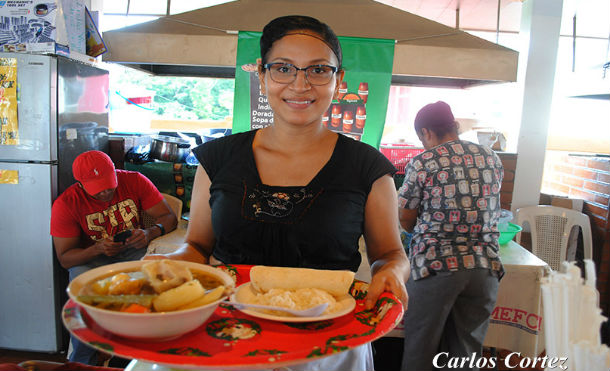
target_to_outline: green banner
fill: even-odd
[[[344,81],[340,89],[338,100],[334,100],[323,119],[324,123],[330,130],[348,135],[378,148],[382,134],[386,115],[393,63],[394,47],[394,40],[358,38],[352,37],[339,37],[343,52],[343,67],[346,71]],[[260,94],[260,86],[256,69],[256,59],[260,57],[259,41],[261,32],[239,32],[236,66],[233,129],[234,133],[247,131],[267,126],[273,123],[273,113],[264,95]]]

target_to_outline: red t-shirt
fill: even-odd
[[[51,223],[50,230],[52,236],[65,238],[85,235],[96,241],[115,235],[122,231],[140,228],[140,213],[151,208],[163,200],[163,196],[149,179],[137,172],[121,170],[116,170],[118,183],[113,199],[107,202],[97,200],[89,196],[77,183],[69,187],[57,198],[52,207]]]

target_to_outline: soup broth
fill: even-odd
[[[107,274],[88,283],[79,291],[78,301],[104,309],[119,311],[128,311],[127,307],[136,308],[142,312],[149,312],[173,310],[180,310],[182,305],[177,305],[172,309],[159,309],[158,303],[162,302],[171,307],[173,302],[179,303],[183,301],[197,303],[206,303],[205,296],[215,289],[219,288],[213,296],[219,298],[222,290],[218,287],[225,288],[221,279],[216,275],[202,271],[188,268],[186,272],[187,278],[182,278],[170,288],[161,292],[151,282],[152,277],[156,280],[165,278],[155,275],[146,274],[139,270]],[[192,288],[199,285],[199,288]]]

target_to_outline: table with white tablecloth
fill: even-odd
[[[522,356],[533,357],[537,356],[545,349],[542,313],[541,279],[551,271],[548,265],[539,258],[512,240],[507,244],[500,247],[500,256],[506,273],[500,283],[496,304],[491,316],[489,328],[484,342],[485,346],[520,352]]]

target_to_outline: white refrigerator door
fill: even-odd
[[[25,164],[0,162],[0,171],[13,170],[18,172],[18,184],[10,184],[0,175],[0,264],[0,348],[5,348],[34,351],[57,351],[59,346],[58,333],[59,329],[55,278],[53,266],[53,248],[50,233],[50,221],[53,186],[56,182],[56,166],[45,164]]]
[[[17,109],[19,141],[17,145],[0,145],[0,161],[27,161],[44,162],[57,161],[57,59],[52,57],[41,55],[31,55],[23,53],[0,53],[0,58],[17,58],[17,107],[6,107],[2,109]]]

